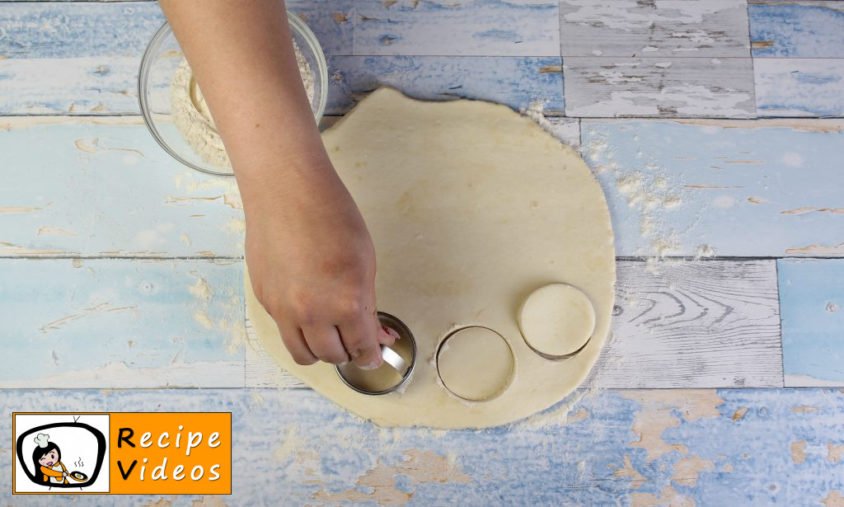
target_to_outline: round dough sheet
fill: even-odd
[[[580,156],[530,120],[504,106],[475,101],[427,102],[413,100],[392,89],[378,89],[322,136],[333,163],[363,213],[375,244],[378,270],[376,285],[379,309],[402,319],[416,338],[418,353],[412,377],[399,391],[375,397],[354,392],[340,380],[334,366],[324,363],[308,366],[297,365],[284,347],[275,324],[256,299],[245,275],[247,311],[262,345],[279,365],[331,400],[358,415],[382,425],[448,428],[489,427],[518,420],[559,402],[582,382],[596,361],[608,335],[614,298],[615,257],[609,211],[601,188]],[[518,326],[519,312],[526,298],[535,290],[552,283],[566,283],[585,293],[594,308],[595,324],[591,339],[580,352],[565,360],[551,360],[529,348]],[[466,401],[445,389],[437,374],[436,353],[442,341],[457,329],[472,326],[488,328],[505,339],[513,355],[512,375],[501,392],[486,401]],[[483,363],[485,351],[478,349],[470,364]]]

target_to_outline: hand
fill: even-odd
[[[352,360],[357,366],[368,369],[378,367],[382,362],[380,344],[391,345],[397,337],[381,327],[377,318],[374,286],[376,269],[374,247],[361,214],[331,166],[316,169],[306,178],[278,182],[243,200],[246,207],[246,258],[255,295],[276,322],[285,345],[298,364],[307,365],[320,360],[337,364]]]

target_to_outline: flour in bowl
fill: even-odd
[[[220,168],[227,168],[231,165],[223,143],[217,131],[205,100],[195,80],[187,61],[183,60],[175,72],[171,85],[172,115],[176,126],[192,149],[207,163]],[[295,40],[293,44],[301,77],[310,103],[313,104],[315,92],[315,79],[310,65]]]

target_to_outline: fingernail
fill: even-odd
[[[383,325],[382,329],[391,336],[396,339],[397,339],[401,338],[397,331],[389,327]]]

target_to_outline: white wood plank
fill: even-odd
[[[704,1],[664,0],[659,2],[626,0],[561,0],[560,5],[561,27],[561,45],[563,57],[574,56],[657,57],[750,57],[746,3],[741,0],[708,0]]]
[[[635,58],[613,57],[565,57],[564,62],[566,115],[580,117],[709,117],[742,118],[755,116],[753,70],[751,58]]]
[[[296,377],[280,367],[267,353],[260,340],[248,317],[245,321],[247,341],[247,346],[245,350],[245,387],[292,389],[307,388],[303,382]]]
[[[619,261],[617,296],[612,338],[586,385],[597,388],[681,388],[726,387],[777,387],[783,384],[775,261],[692,261],[672,260],[654,264],[637,261]],[[277,366],[266,354],[253,330],[248,326],[249,344],[246,355],[246,385],[252,387],[301,388],[303,384]]]
[[[776,268],[774,261],[701,261],[667,260],[658,263],[620,262],[618,268],[618,293],[613,324],[613,338],[604,352],[589,385],[610,388],[782,387],[783,383]]]

